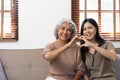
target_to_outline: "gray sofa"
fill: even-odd
[[[45,78],[47,75],[47,62],[44,60],[43,59],[41,55],[41,54],[43,50],[44,49],[8,49],[10,50],[6,49],[1,49],[0,52],[0,56],[5,72],[7,76],[8,80],[45,80]]]
[[[113,65],[116,71],[117,75],[117,79],[120,80],[120,48],[116,48],[116,51],[118,56],[118,60],[114,62],[113,61]]]
[[[42,56],[41,52],[42,54],[43,49],[1,49],[0,52],[0,58],[3,65],[3,68],[5,72],[6,77],[7,75],[8,80],[45,80],[46,77],[48,72],[48,67],[47,69],[48,62],[44,60],[43,60]],[[117,68],[115,69],[119,69],[120,67],[120,62],[116,63],[118,62],[114,62],[115,68],[117,65]],[[116,49],[118,54],[119,52],[120,54],[120,49]],[[120,70],[119,70],[115,70],[119,72],[117,73],[120,73]],[[2,80],[1,78],[0,80]],[[120,74],[119,75],[120,77]]]

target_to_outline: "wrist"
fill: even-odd
[[[70,46],[70,44],[68,43],[64,46],[67,48],[71,47]]]
[[[90,47],[94,48],[98,46],[97,45],[93,43],[92,43]]]

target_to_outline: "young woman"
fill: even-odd
[[[116,80],[116,75],[114,69],[112,65],[112,61],[115,61],[117,58],[116,51],[115,53],[114,47],[111,41],[104,40],[100,35],[99,33],[98,26],[97,22],[94,19],[90,18],[86,18],[83,22],[81,26],[81,36],[82,34],[81,39],[82,39],[81,42],[81,49],[80,49],[83,62],[86,64],[86,69],[87,67],[88,72],[87,72],[90,79],[91,80]]]
[[[82,60],[81,59],[79,46],[75,42],[79,40],[79,37],[74,35],[76,35],[76,26],[72,20],[68,19],[62,19],[56,26],[54,33],[56,38],[56,40],[46,45],[46,47],[44,49],[43,54],[43,58],[48,61],[49,61],[49,68],[48,66],[49,73],[46,79],[47,80],[79,80],[79,79],[83,74],[85,70],[85,68]]]

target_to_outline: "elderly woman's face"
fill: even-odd
[[[59,28],[57,34],[58,32],[58,39],[63,40],[61,41],[66,41],[71,38],[72,34],[72,28],[71,28],[69,23],[68,22],[64,22]]]

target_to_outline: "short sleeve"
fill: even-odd
[[[112,49],[116,49],[115,48],[111,41],[107,41],[106,46],[107,51],[108,50]]]
[[[54,45],[52,44],[54,43],[49,43],[51,44],[47,44],[44,49],[42,53],[43,56],[49,52],[55,49]]]

